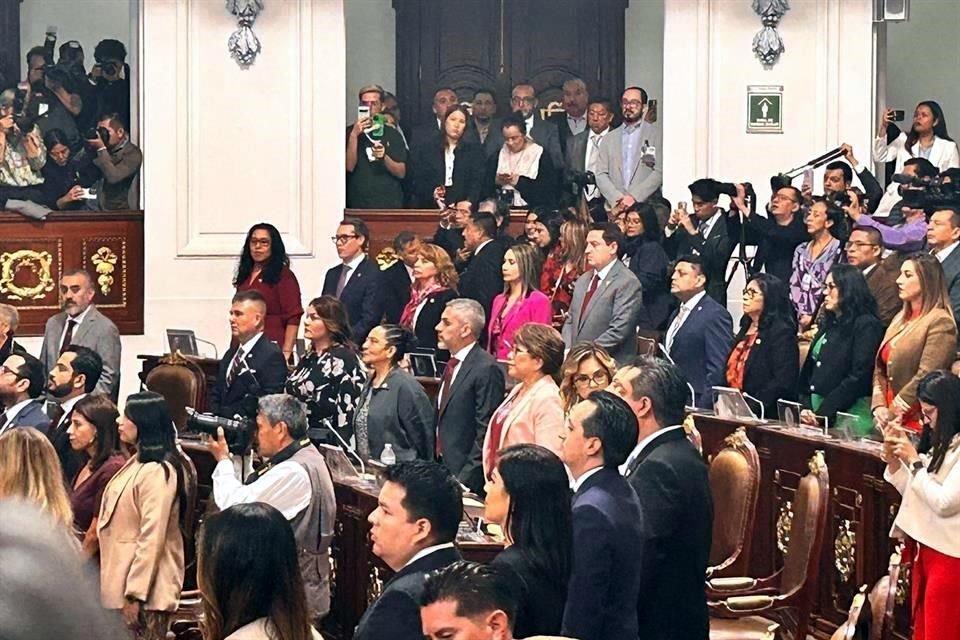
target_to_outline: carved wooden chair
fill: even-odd
[[[818,450],[808,462],[809,473],[800,480],[794,496],[793,517],[790,525],[788,546],[782,569],[765,578],[734,577],[713,579],[707,582],[708,604],[711,614],[710,640],[746,640],[762,637],[772,620],[780,624],[784,640],[805,640],[811,611],[816,594],[829,495],[829,478],[823,452]]]
[[[202,627],[202,603],[200,593],[197,589],[190,591],[184,591],[181,595],[178,607],[174,614],[171,626],[171,632],[176,640],[203,640]]]
[[[196,582],[196,547],[195,542],[196,532],[198,528],[201,514],[198,508],[198,473],[192,460],[181,447],[178,442],[177,450],[183,468],[185,479],[185,492],[186,498],[185,513],[181,515],[181,530],[184,537],[185,572],[184,587],[188,589],[194,587]]]
[[[206,378],[200,367],[177,351],[162,358],[157,366],[148,373],[144,381],[145,387],[162,395],[167,401],[171,416],[179,432],[184,432],[187,418],[186,407],[200,408],[206,405]]]
[[[760,463],[756,448],[748,438],[744,427],[739,427],[736,431],[725,438],[723,445],[710,462],[709,477],[714,509],[712,542],[707,573],[708,578],[742,575],[746,570],[751,548],[756,507],[760,482]]]
[[[831,640],[881,640],[891,636],[890,632],[894,626],[894,613],[898,583],[900,578],[903,546],[899,545],[891,555],[888,567],[888,573],[876,582],[868,595],[866,591],[867,585],[862,586],[859,593],[855,596],[848,612],[847,621],[831,636]]]
[[[637,353],[641,356],[648,356],[657,357],[659,354],[656,340],[654,338],[641,335],[638,335],[636,339],[637,343]]]

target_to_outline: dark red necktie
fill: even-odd
[[[582,323],[586,311],[591,300],[597,289],[600,280],[598,276],[595,272],[583,301],[580,312],[579,322]]]
[[[71,345],[73,336],[74,330],[77,324],[77,321],[73,319],[68,319],[66,332],[60,349],[60,356],[64,353],[67,347]]]
[[[453,374],[460,362],[457,358],[451,357],[446,364],[442,376],[440,401],[438,415],[443,411],[449,399],[450,389],[452,385],[452,378]],[[435,452],[438,458],[441,454],[440,435],[438,427],[437,429],[435,447]]]

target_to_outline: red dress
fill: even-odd
[[[553,315],[559,315],[567,312],[572,301],[573,292],[576,281],[581,274],[578,269],[570,269],[564,272],[564,264],[559,258],[559,247],[556,247],[547,257],[542,267],[539,289],[551,300]]]
[[[300,287],[296,277],[286,265],[282,270],[278,281],[273,284],[265,283],[260,275],[252,282],[248,281],[237,285],[237,292],[252,290],[259,292],[266,299],[267,309],[264,333],[267,338],[277,343],[282,349],[286,327],[290,325],[299,325],[303,312]]]

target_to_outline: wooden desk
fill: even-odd
[[[800,478],[807,472],[807,461],[816,450],[824,450],[830,478],[830,496],[819,580],[819,591],[813,611],[811,625],[818,638],[827,638],[845,620],[853,596],[863,584],[872,585],[886,573],[890,554],[895,545],[888,535],[901,498],[894,488],[883,480],[884,465],[877,451],[861,445],[826,439],[777,425],[763,426],[747,426],[747,435],[757,448],[761,467],[760,493],[757,505],[750,565],[750,576],[760,577],[769,575],[781,567],[792,511],[791,502]],[[740,424],[711,416],[695,415],[695,423],[702,436],[704,451],[713,455],[722,445],[722,440],[737,428]],[[898,587],[895,638],[909,638],[909,570],[901,573],[905,578]]]
[[[143,258],[143,213],[138,211],[91,212],[52,212],[45,221],[32,220],[17,213],[0,211],[0,303],[10,304],[17,308],[20,316],[19,336],[42,336],[47,319],[61,310],[59,295],[59,279],[64,271],[75,268],[84,268],[94,277],[96,294],[93,300],[97,307],[116,324],[121,334],[143,334],[144,263]]]

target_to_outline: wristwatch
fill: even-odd
[[[917,472],[924,468],[923,461],[918,460],[910,465],[910,470],[911,474],[915,476]]]

